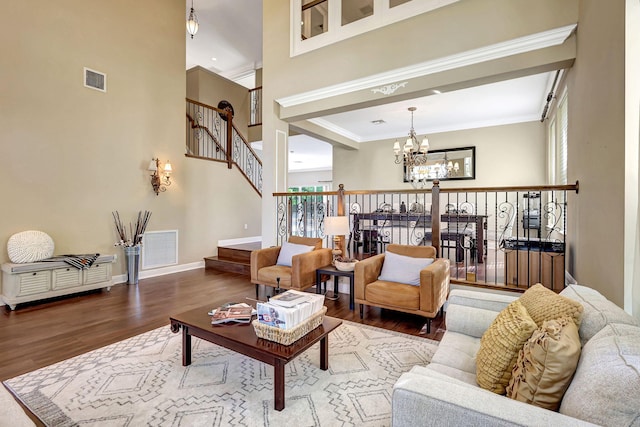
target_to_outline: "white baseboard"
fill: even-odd
[[[241,244],[246,243],[259,242],[263,241],[261,236],[254,236],[252,237],[248,237],[232,239],[219,240],[217,245],[220,246],[225,246]]]
[[[160,276],[186,271],[193,270],[205,267],[205,261],[192,262],[194,263],[176,265],[149,270],[139,271],[139,279],[142,279]],[[125,283],[127,282],[127,273],[119,275],[113,277],[114,284]]]

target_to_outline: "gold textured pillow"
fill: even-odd
[[[544,321],[556,319],[563,317],[570,317],[578,327],[580,326],[583,309],[582,305],[578,302],[557,294],[549,289],[540,284],[536,284],[525,292],[519,299],[539,328]]]
[[[507,396],[513,399],[551,410],[557,411],[559,407],[565,392],[569,386],[580,357],[581,345],[577,327],[570,317],[565,317],[544,322],[542,326],[535,331],[519,353],[518,359],[514,367],[512,377],[507,388]]]
[[[498,394],[505,394],[505,390],[511,377],[512,371],[521,348],[537,327],[535,323],[519,300],[515,300],[499,313],[495,320],[482,336],[479,349],[476,356],[476,379],[479,386]]]

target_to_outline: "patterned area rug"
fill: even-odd
[[[142,426],[381,426],[390,426],[392,387],[401,373],[408,371],[412,366],[428,364],[439,343],[435,341],[344,321],[343,325],[329,335],[329,369],[323,372],[319,367],[319,343],[286,365],[285,409],[280,412],[273,410],[273,367],[193,337],[192,366],[183,367],[181,363],[181,334],[173,334],[167,326],[140,335],[9,380],[4,383],[48,426]]]

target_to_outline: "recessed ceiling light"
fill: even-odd
[[[211,60],[213,61],[217,61],[217,58],[216,57],[212,57]]]
[[[434,89],[432,91],[433,94],[441,94],[442,92],[440,90]]]
[[[371,121],[372,124],[377,125],[383,124],[386,123],[383,119],[379,119]]]

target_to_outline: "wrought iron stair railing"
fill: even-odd
[[[226,163],[230,169],[235,165],[253,188],[261,197],[262,193],[262,162],[245,138],[234,125],[232,115],[227,111],[186,98],[186,117],[187,121],[186,140],[186,157],[197,158]]]

